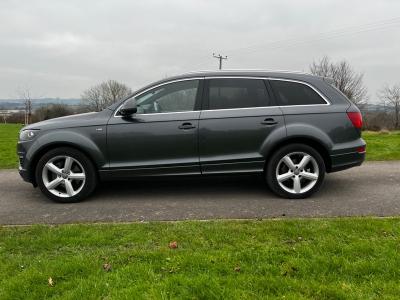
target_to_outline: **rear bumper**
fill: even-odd
[[[361,153],[357,152],[350,152],[352,153],[348,153],[336,155],[331,155],[331,166],[329,170],[328,171],[329,173],[343,170],[361,165],[365,159],[365,152]]]

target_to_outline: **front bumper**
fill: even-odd
[[[19,170],[18,168],[19,173],[23,180],[27,182],[32,183],[32,180],[30,175],[28,171],[24,169],[20,166],[19,165]]]
[[[20,175],[24,181],[34,184],[34,179],[33,181],[32,175],[29,169],[29,160],[27,157],[27,150],[28,150],[31,143],[30,141],[24,142],[26,141],[19,141],[17,145],[17,153],[19,160],[19,165],[18,170]]]

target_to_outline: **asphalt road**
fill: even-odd
[[[324,184],[319,192],[311,198],[300,200],[289,200],[276,197],[267,189],[261,177],[253,176],[220,177],[173,179],[152,179],[115,183],[103,183],[94,195],[83,203],[61,204],[51,202],[29,184],[22,181],[15,170],[0,170],[0,224],[68,223],[93,222],[110,222],[199,219],[233,218],[312,217],[355,216],[387,216],[400,215],[400,161],[396,162],[369,162],[360,167],[337,173],[327,175]]]

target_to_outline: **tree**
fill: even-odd
[[[320,76],[327,77],[333,79],[334,85],[344,94],[355,104],[360,107],[366,104],[368,99],[367,94],[367,90],[363,83],[363,73],[357,73],[350,65],[345,59],[336,63],[330,61],[329,57],[325,56],[318,62],[314,61],[310,66],[310,70],[312,74]]]
[[[25,109],[24,124],[27,125],[31,123],[32,109],[32,101],[31,92],[29,88],[27,87],[23,88],[19,87],[17,91],[18,94],[20,99],[22,99],[24,102]]]
[[[382,88],[378,93],[378,96],[385,106],[387,106],[393,110],[394,116],[394,129],[398,129],[400,125],[400,84],[396,84],[392,86],[387,85]]]
[[[91,111],[99,111],[111,105],[117,101],[126,97],[132,94],[132,90],[127,86],[114,80],[109,80],[107,81],[92,87],[84,91],[81,97],[83,104]]]
[[[73,114],[73,110],[68,106],[64,104],[49,104],[51,105],[44,106],[39,108],[34,111],[33,118],[34,122],[36,122],[54,118],[65,116]]]

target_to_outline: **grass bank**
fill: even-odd
[[[312,299],[368,299],[397,298],[400,293],[400,219],[345,218],[341,219],[279,220],[259,221],[228,221],[149,223],[102,225],[72,225],[50,226],[0,227],[0,299],[43,299],[49,297],[68,299],[252,299],[260,298]],[[168,248],[171,241],[177,241],[177,249]]]
[[[394,131],[385,133],[375,132],[363,132],[363,137],[367,143],[367,160],[400,160],[400,131]],[[18,133],[22,125],[16,124],[0,124],[0,168],[13,168],[17,167],[18,163],[16,152],[16,144],[18,136]]]
[[[14,168],[18,166],[18,158],[16,152],[16,145],[18,138],[19,131],[23,126],[20,124],[0,124],[0,168]]]
[[[367,143],[367,160],[400,160],[400,131],[381,132],[363,131],[363,137]]]

